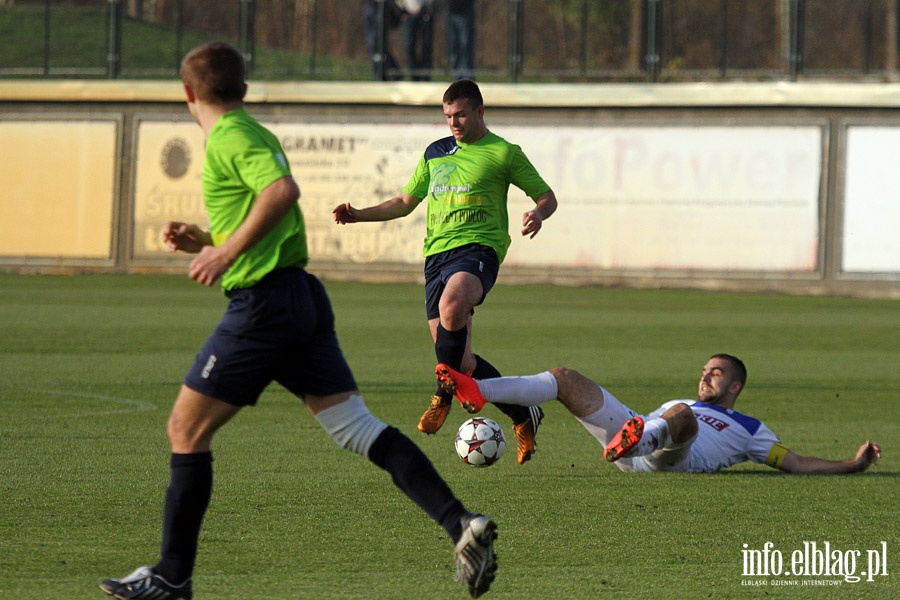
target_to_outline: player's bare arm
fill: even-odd
[[[161,232],[161,239],[170,252],[181,251],[189,253],[198,253],[205,245],[212,245],[212,239],[209,232],[203,230],[195,224],[189,224],[181,222],[169,222],[163,228]]]
[[[881,448],[879,444],[867,440],[858,450],[854,459],[842,461],[834,461],[813,457],[804,456],[788,451],[780,467],[783,472],[801,474],[840,474],[862,472],[866,470],[881,457]]]
[[[556,211],[558,204],[553,190],[549,190],[535,199],[535,208],[524,213],[522,235],[534,238],[542,227],[543,221],[550,217]]]
[[[352,207],[350,203],[345,203],[338,206],[333,210],[334,221],[338,224],[346,224],[350,223],[386,221],[404,217],[411,213],[423,199],[403,193],[397,196],[375,206],[359,209]]]
[[[288,213],[300,197],[300,190],[293,178],[288,176],[277,180],[264,189],[260,193],[245,220],[221,246],[204,246],[190,265],[189,276],[200,283],[211,286],[225,273],[238,257],[265,237]]]

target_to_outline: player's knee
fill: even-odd
[[[550,370],[551,375],[555,378],[557,386],[557,399],[575,416],[580,417],[598,411],[603,405],[603,393],[600,387],[588,378],[577,371],[564,367],[557,367]]]
[[[174,446],[176,443],[181,441],[183,434],[183,428],[175,414],[174,413],[169,416],[166,427],[166,433],[170,444]]]
[[[439,307],[441,323],[447,331],[456,331],[467,325],[469,317],[471,314],[472,308],[466,303],[451,300],[445,303],[443,301]]]
[[[578,372],[572,369],[566,367],[561,366],[550,369],[550,372],[557,380],[561,384],[579,376]]]
[[[173,412],[168,419],[166,429],[167,435],[171,448],[174,453],[184,454],[207,450],[209,445],[208,441],[204,436],[203,432],[192,426],[178,415],[177,412]]]
[[[557,382],[558,392],[558,399],[564,403],[566,399],[571,397],[587,383],[593,385],[587,378],[576,370],[560,366],[549,370]]]
[[[316,414],[316,418],[332,439],[342,448],[367,457],[369,450],[376,438],[386,429],[387,425],[372,415],[364,404],[361,396],[353,395],[347,400]]]

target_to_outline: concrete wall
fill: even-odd
[[[623,85],[483,84],[489,128],[522,147],[559,196],[560,209],[534,240],[518,234],[521,215],[532,203],[516,187],[510,190],[510,232],[514,242],[501,274],[502,282],[590,285],[669,286],[900,298],[900,177],[890,159],[900,144],[900,86],[890,84],[757,83]],[[168,254],[158,242],[158,229],[167,220],[205,221],[199,180],[204,138],[185,108],[180,83],[63,81],[59,82],[4,82],[0,88],[0,268],[51,272],[97,270],[128,272],[183,270],[188,257]],[[369,206],[399,192],[428,142],[448,134],[439,103],[445,83],[251,83],[247,108],[280,137],[302,190],[314,271],[329,279],[420,281],[425,212],[422,206],[406,219],[381,224],[333,225],[330,212],[340,201]]]

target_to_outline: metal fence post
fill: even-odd
[[[660,5],[662,0],[647,0],[647,36],[645,61],[648,74],[651,82],[655,82],[659,74],[661,60],[659,52],[659,24],[661,16]]]
[[[790,9],[790,40],[789,63],[791,80],[796,81],[800,72],[803,70],[804,48],[803,41],[805,29],[804,17],[805,15],[805,0],[791,0]]]
[[[864,67],[864,73],[869,74],[871,70],[872,58],[872,47],[873,29],[872,16],[873,18],[872,4],[872,0],[866,0],[865,12],[864,35],[865,52]]]
[[[249,76],[253,69],[255,54],[255,9],[254,0],[240,0],[240,38],[241,50],[245,59],[247,74]]]
[[[523,0],[510,0],[509,7],[509,75],[512,83],[516,83],[521,72],[523,64],[524,44],[523,36],[524,24],[524,13]]]
[[[385,31],[386,0],[376,0],[376,23],[375,50],[373,58],[375,75],[376,81],[385,81],[386,70],[385,59],[386,55],[385,48],[388,41],[386,38]]]
[[[885,19],[886,23],[885,44],[885,72],[886,76],[889,81],[896,81],[896,74],[898,63],[898,13],[900,13],[900,8],[898,0],[888,0],[886,8]]]
[[[184,0],[177,0],[176,5],[176,45],[175,68],[175,72],[180,75],[181,63],[184,52],[183,44],[184,30]]]
[[[589,14],[587,0],[582,0],[581,7],[580,50],[579,60],[581,73],[581,76],[585,76],[587,72],[588,54],[587,48],[588,44],[588,28]]]
[[[720,27],[720,44],[719,73],[720,77],[724,79],[727,71],[728,45],[728,0],[720,0],[720,11],[721,16]]]
[[[310,53],[309,65],[310,77],[315,78],[317,66],[317,45],[318,39],[317,32],[318,30],[316,26],[318,15],[318,2],[312,2],[311,10],[312,14],[310,19],[311,25],[306,26],[310,36],[309,55]]]
[[[121,68],[121,55],[123,23],[123,11],[122,0],[108,0],[107,22],[107,74],[109,79],[114,79],[119,76]]]
[[[45,0],[44,15],[44,29],[43,52],[43,74],[47,77],[50,73],[50,66],[51,18],[51,7],[50,0]]]

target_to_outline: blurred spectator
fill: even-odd
[[[376,80],[386,81],[399,79],[399,65],[390,50],[389,32],[400,25],[402,12],[395,0],[364,0],[363,12],[365,29],[365,36],[368,54],[373,66],[374,75]]]
[[[410,70],[413,81],[429,81],[432,67],[433,47],[433,31],[434,27],[433,14],[434,0],[397,0],[404,12],[402,23],[402,38],[407,64]]]
[[[444,15],[445,19],[448,60],[451,71],[455,79],[472,79],[474,75],[475,51],[475,0],[446,0]]]

